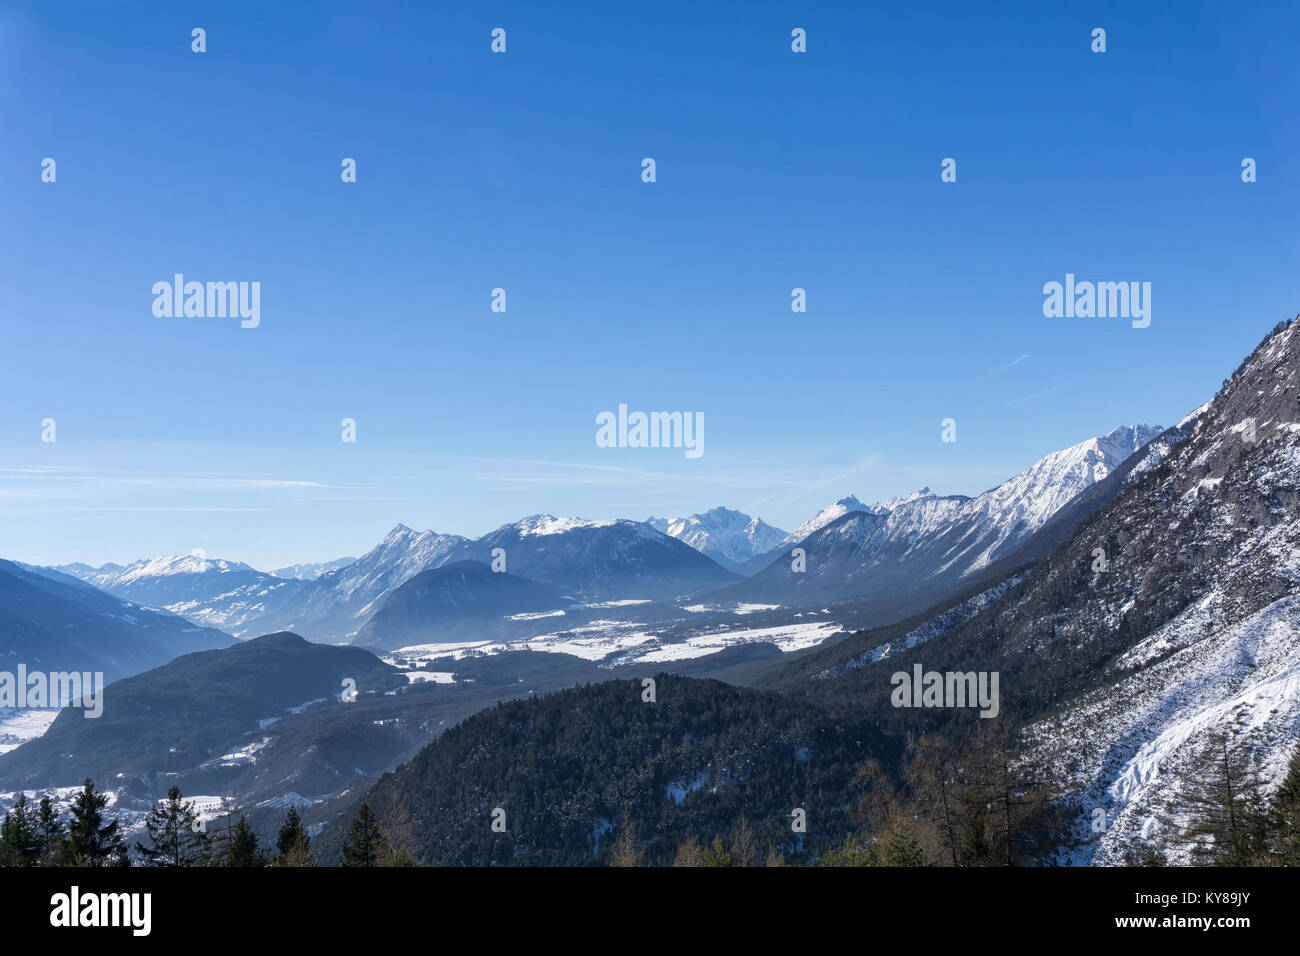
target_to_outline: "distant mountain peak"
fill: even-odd
[[[305,562],[274,569],[268,572],[278,578],[307,581],[315,580],[325,573],[345,567],[356,561],[355,557],[348,556],[327,562]]]
[[[111,581],[112,585],[121,586],[137,581],[179,575],[239,572],[258,574],[253,568],[241,562],[207,557],[201,551],[185,554],[169,554],[137,561],[123,567],[107,565],[88,574],[75,572],[70,569],[55,569],[66,570],[99,587],[104,587]]]
[[[724,566],[735,566],[769,551],[781,541],[785,532],[743,512],[720,505],[706,511],[681,518],[651,518],[643,523],[664,534],[681,541]]]
[[[721,518],[742,518],[746,520],[750,517],[742,512],[720,505],[712,508],[698,515],[698,517]]]
[[[594,521],[575,517],[558,518],[548,514],[533,514],[522,519],[509,526],[516,529],[520,535],[530,535],[545,536],[561,534],[578,529],[608,527],[617,524],[615,520]]]
[[[783,539],[778,546],[796,544],[850,512],[867,512],[872,510],[855,496],[850,494],[837,500],[832,504],[822,509]]]
[[[933,491],[927,486],[923,485],[909,494],[888,499],[883,502],[878,502],[864,509],[875,514],[888,514],[903,505],[923,499],[936,497]]]

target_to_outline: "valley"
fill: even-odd
[[[43,568],[0,561],[0,612],[9,616],[5,653],[58,663],[89,652],[73,621],[80,615],[120,643],[89,658],[113,670],[100,716],[11,708],[0,713],[0,808],[47,793],[66,803],[88,777],[111,796],[113,810],[133,832],[168,788],[177,786],[213,826],[229,822],[232,807],[268,837],[292,806],[331,863],[359,800],[384,808],[415,862],[444,864],[608,862],[611,836],[631,813],[651,862],[670,863],[694,844],[751,827],[764,853],[794,863],[866,857],[900,838],[933,863],[972,851],[973,821],[945,830],[883,823],[864,808],[877,798],[908,807],[941,779],[971,800],[985,784],[964,775],[984,758],[1048,773],[1054,850],[1028,851],[1027,861],[1120,866],[1139,858],[1186,864],[1198,855],[1187,805],[1211,734],[1227,734],[1255,763],[1263,798],[1289,770],[1300,733],[1300,644],[1295,639],[1300,582],[1300,424],[1300,323],[1280,324],[1214,397],[1174,427],[1126,426],[1051,454],[979,497],[937,495],[928,488],[869,506],[846,495],[801,525],[797,538],[734,509],[718,508],[685,519],[599,520],[533,515],[473,539],[396,526],[369,552],[331,567],[289,566],[283,579],[233,560],[177,555],[112,566]],[[477,829],[506,805],[519,830]],[[792,814],[819,827],[792,835],[783,821]],[[921,773],[931,748],[951,748],[950,756]],[[803,549],[806,571],[793,571],[792,548]]]

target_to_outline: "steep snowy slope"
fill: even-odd
[[[1095,862],[1119,863],[1136,843],[1168,848],[1171,862],[1186,862],[1188,848],[1177,837],[1183,783],[1203,763],[1207,729],[1226,729],[1253,754],[1265,777],[1275,781],[1300,734],[1300,326],[1295,321],[1263,343],[1197,418],[1190,436],[1144,479],[1136,482],[1050,562],[1039,588],[1052,588],[1055,624],[1049,637],[1046,621],[1033,622],[1018,639],[1061,652],[1090,644],[1114,647],[1100,685],[1030,731],[1040,755],[1057,763],[1106,813],[1111,823],[1096,849]],[[1091,546],[1106,550],[1107,570],[1095,573]]]
[[[1163,433],[1160,428],[1141,425],[1124,427],[1047,456],[1022,473],[975,498],[933,495],[928,489],[866,509],[851,509],[798,543],[805,553],[806,571],[796,571],[785,548],[771,565],[746,581],[721,593],[728,598],[781,600],[786,603],[804,605],[849,598],[870,598],[888,595],[916,598],[900,603],[898,616],[920,610],[920,601],[934,601],[962,586],[974,574],[1009,556],[1070,501],[1123,465],[1140,447]]]
[[[291,630],[315,641],[341,641],[353,636],[386,595],[421,571],[439,567],[462,556],[469,539],[456,535],[441,534],[431,531],[417,532],[399,523],[369,552],[344,566],[322,574],[312,582],[298,582],[305,585],[291,602],[258,620],[256,627],[258,633],[276,630]]]
[[[849,495],[838,500],[820,511],[782,539],[775,547],[781,547],[797,544],[844,515],[853,512],[863,512],[878,513],[889,510],[881,506],[867,506],[853,495]]]
[[[399,523],[375,547],[351,564],[321,576],[316,582],[341,601],[351,605],[367,605],[420,571],[438,567],[457,557],[459,551],[468,543],[468,539],[458,535],[441,534],[431,531],[417,532]]]
[[[930,488],[924,486],[909,494],[866,505],[855,496],[851,495],[842,498],[822,509],[777,543],[777,548],[798,544],[814,533],[826,527],[846,514],[854,512],[863,512],[876,515],[885,515],[902,504],[935,496]]]
[[[1095,845],[1076,859],[1115,864],[1143,847],[1166,851],[1172,863],[1188,859],[1178,829],[1188,803],[1179,797],[1188,779],[1203,779],[1208,729],[1226,730],[1273,783],[1300,736],[1300,420],[1300,321],[1280,327],[1240,366],[1216,397],[1182,423],[1184,438],[1167,432],[1132,463],[1114,497],[1083,519],[1066,540],[983,609],[936,634],[926,626],[883,645],[868,634],[851,637],[832,666],[802,676],[811,697],[886,702],[890,673],[915,667],[999,673],[1002,712],[1015,724],[1026,724],[1030,758],[1047,778],[1070,782],[1088,811],[1104,809],[1109,826]],[[912,730],[924,716],[893,710],[883,715]]]

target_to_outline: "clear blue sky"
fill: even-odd
[[[879,499],[928,483],[937,493],[979,493],[1050,451],[1131,422],[1170,424],[1209,397],[1274,323],[1300,311],[1296,5],[1271,3],[947,4],[350,4],[9,3],[0,14],[0,556],[36,562],[125,560],[193,549],[262,566],[363,552],[396,522],[474,536],[528,513],[637,518],[737,506],[788,529],[842,494]],[[1152,282],[1152,325],[1139,331],[1122,319],[1044,319],[1042,285],[1070,272],[1082,279]],[[596,448],[594,416],[623,402],[635,409],[703,412],[705,455],[688,461],[680,450]],[[178,271],[191,279],[260,281],[261,327],[241,330],[237,319],[155,318],[151,286]],[[958,420],[958,443],[940,443],[940,419]],[[358,183],[340,182],[342,157],[358,160]],[[808,53],[790,52],[791,28],[807,29]],[[942,158],[957,158],[958,182],[940,183]],[[808,290],[807,314],[789,311],[794,286]],[[507,29],[507,54],[489,51],[492,28]],[[1244,156],[1258,160],[1258,183],[1240,182]],[[489,311],[492,288],[507,289],[507,313]],[[1090,52],[1090,31],[1107,29],[1107,53]],[[193,27],[207,29],[207,53],[190,52]],[[340,441],[342,418],[357,420],[357,443]],[[45,156],[57,160],[57,183],[39,181]],[[657,159],[657,183],[640,181],[645,156]],[[45,417],[57,420],[57,443],[40,442]]]

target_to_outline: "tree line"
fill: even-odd
[[[986,725],[960,748],[938,733],[909,739],[900,772],[892,772],[875,760],[866,761],[856,777],[855,827],[840,844],[813,860],[819,866],[885,867],[1049,865],[1066,861],[1064,854],[1095,840],[1085,808],[1017,746],[1016,737],[1004,726]],[[1208,733],[1202,761],[1182,777],[1176,803],[1181,813],[1160,812],[1161,843],[1136,842],[1126,849],[1125,866],[1163,866],[1167,861],[1165,850],[1183,846],[1190,864],[1216,866],[1300,866],[1300,746],[1295,749],[1281,786],[1270,796],[1249,740],[1237,741],[1225,730]],[[760,849],[748,821],[742,816],[728,833],[704,841],[693,835],[679,845],[672,866],[783,866],[787,859],[777,848]],[[641,866],[646,862],[646,845],[634,820],[624,811],[609,863],[614,866]]]
[[[961,747],[934,733],[909,740],[899,770],[869,758],[853,778],[852,829],[840,843],[809,861],[824,866],[1009,866],[1053,864],[1094,837],[1079,829],[1086,815],[1064,786],[1026,758],[1013,732],[1000,723],[986,724]],[[310,839],[296,810],[290,807],[273,845],[263,846],[243,814],[224,806],[224,824],[209,831],[196,807],[174,785],[146,817],[144,839],[129,847],[119,820],[106,817],[109,797],[87,779],[64,816],[47,793],[34,803],[22,792],[0,823],[0,866],[101,867],[124,866],[197,867],[316,866]],[[1182,845],[1195,865],[1300,866],[1300,747],[1296,748],[1281,786],[1270,796],[1249,740],[1238,741],[1224,730],[1208,733],[1202,760],[1181,782],[1177,815],[1162,813],[1163,843],[1136,842],[1127,849],[1126,865],[1164,865],[1168,847]],[[343,866],[415,866],[418,843],[405,802],[391,798],[378,814],[362,801],[341,848]],[[781,846],[761,846],[755,829],[743,813],[725,834],[688,835],[671,855],[671,865],[680,867],[783,866],[788,862]],[[649,845],[634,817],[625,806],[609,856],[610,866],[645,866]]]
[[[185,801],[178,787],[170,787],[167,797],[150,811],[144,824],[148,842],[136,841],[134,848],[129,845],[118,819],[107,819],[108,795],[97,790],[92,780],[87,779],[64,816],[56,809],[49,793],[33,804],[22,792],[0,823],[0,866],[103,867],[126,867],[137,865],[168,867],[216,866],[235,867],[264,866],[315,866],[309,838],[295,809],[290,808],[273,847],[263,847],[242,813],[236,822],[228,813],[226,826],[209,833],[193,802]]]

